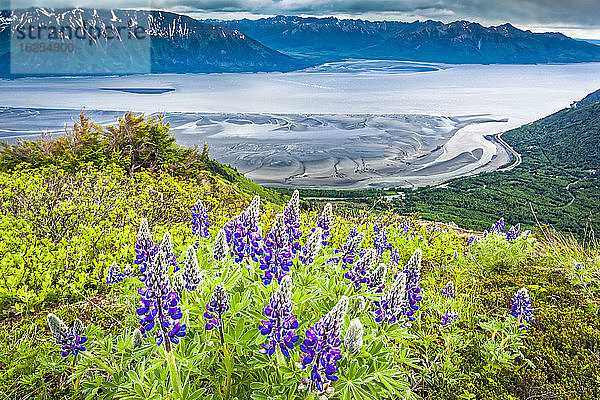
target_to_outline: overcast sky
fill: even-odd
[[[360,18],[372,20],[400,20],[407,21],[433,19],[448,22],[458,20],[466,20],[479,22],[485,25],[495,25],[509,22],[518,27],[539,31],[559,31],[574,37],[600,39],[600,0],[186,0],[180,1],[156,0],[152,1],[136,0],[84,0],[80,1],[66,0],[14,0],[10,3],[13,8],[36,5],[45,7],[72,6],[99,8],[149,8],[176,11],[188,14],[198,18],[218,18],[229,19],[246,17],[251,18],[281,14],[291,15],[334,16],[346,18]]]

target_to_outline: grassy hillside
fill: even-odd
[[[444,226],[389,212],[374,214],[368,211],[340,209],[300,212],[298,201],[284,205],[269,191],[274,201],[249,196],[257,188],[228,169],[208,160],[207,153],[177,148],[162,124],[128,115],[115,129],[86,127],[85,118],[64,141],[28,143],[5,149],[0,158],[5,170],[0,179],[0,397],[12,399],[318,399],[493,399],[548,398],[584,400],[598,398],[600,335],[600,253],[594,244],[584,248],[551,232],[509,238],[501,232],[475,238]],[[526,289],[530,300],[515,295]]]

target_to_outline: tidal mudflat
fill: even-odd
[[[226,74],[171,74],[101,77],[0,79],[0,134],[5,141],[35,137],[46,130],[59,134],[76,119],[82,108],[98,123],[110,123],[126,110],[155,115],[162,112],[169,121],[179,144],[190,145],[209,144],[211,157],[236,167],[250,178],[264,185],[355,189],[368,187],[419,186],[440,183],[451,178],[496,169],[508,161],[509,155],[492,136],[555,112],[600,87],[600,64],[538,65],[449,65],[371,60],[327,64],[306,70],[286,73]]]

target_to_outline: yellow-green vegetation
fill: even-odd
[[[0,398],[22,399],[168,399],[175,398],[302,399],[310,395],[299,388],[310,373],[295,366],[303,357],[297,345],[288,358],[277,352],[271,357],[260,352],[266,340],[257,327],[266,319],[263,310],[278,286],[277,278],[265,285],[260,263],[246,258],[238,263],[230,254],[218,262],[212,257],[217,231],[249,205],[253,193],[251,183],[240,189],[225,177],[203,166],[191,175],[176,167],[158,166],[132,173],[129,162],[95,165],[92,159],[72,169],[54,162],[11,167],[0,175],[2,218],[0,222],[0,346]],[[289,273],[293,281],[292,301],[299,339],[345,295],[350,299],[350,311],[360,297],[366,297],[366,308],[355,313],[349,311],[340,328],[342,342],[354,317],[364,325],[362,348],[354,354],[342,343],[334,393],[324,393],[331,398],[352,399],[422,398],[427,399],[525,399],[529,398],[596,399],[600,394],[600,252],[594,242],[582,247],[574,240],[543,229],[508,241],[504,235],[491,234],[473,243],[460,231],[409,216],[334,208],[329,240],[310,264],[295,257]],[[182,386],[181,397],[172,386],[172,369],[163,346],[156,346],[154,333],[144,338],[140,347],[133,348],[132,334],[140,325],[138,316],[140,279],[132,276],[113,284],[106,284],[107,270],[115,261],[122,271],[127,264],[134,266],[136,240],[141,219],[147,217],[151,236],[156,243],[169,231],[178,265],[184,264],[184,253],[196,240],[190,222],[190,210],[199,198],[208,212],[210,239],[201,238],[195,252],[205,279],[195,291],[184,290],[179,303],[187,331],[172,351]],[[387,239],[376,262],[386,264],[383,293],[362,283],[357,287],[345,276],[359,261],[345,266],[337,259],[353,226],[365,234],[361,249],[375,248],[376,229],[386,228]],[[422,297],[412,319],[403,318],[398,323],[376,322],[377,303],[403,272],[417,248],[423,252],[420,267]],[[62,356],[50,333],[45,318],[50,311],[71,326],[77,317],[85,323],[86,354]],[[224,346],[216,330],[206,330],[204,314],[215,287],[222,282],[228,293],[230,308],[223,316]],[[515,292],[522,287],[528,289],[536,320],[521,327],[508,310]],[[273,201],[263,199],[259,211],[262,236],[266,236],[286,206],[273,194]],[[305,209],[300,216],[300,245],[304,247],[320,217],[320,210]],[[448,281],[454,281],[456,299],[441,294]],[[449,311],[458,313],[458,319],[446,325],[439,324]]]

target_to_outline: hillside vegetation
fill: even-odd
[[[467,236],[442,225],[419,220],[415,216],[331,208],[301,210],[297,193],[285,205],[276,194],[249,184],[231,170],[208,160],[207,153],[175,147],[165,124],[128,113],[115,128],[96,127],[83,116],[70,135],[53,143],[46,140],[6,147],[0,157],[5,172],[0,173],[0,275],[0,393],[2,398],[59,399],[415,399],[597,399],[600,376],[600,254],[595,244],[585,247],[550,231],[522,232],[498,222],[490,235]],[[255,190],[270,195],[271,200],[255,196]],[[133,152],[132,141],[145,143]]]
[[[600,131],[600,102],[595,102],[570,109],[565,109],[535,122],[504,133],[501,137],[522,156],[522,163],[511,170],[493,172],[473,177],[457,179],[441,187],[429,188],[406,192],[406,199],[395,199],[393,205],[403,211],[420,211],[425,218],[438,218],[443,221],[455,221],[460,225],[483,230],[491,224],[497,214],[503,215],[510,221],[525,223],[528,227],[538,224],[551,225],[561,232],[572,232],[581,238],[595,231],[600,231]]]

